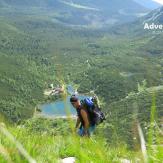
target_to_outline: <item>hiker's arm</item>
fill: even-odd
[[[76,126],[75,127],[76,129],[79,128],[80,123],[80,119],[81,118],[77,117]]]
[[[81,115],[83,119],[84,123],[84,133],[85,135],[89,135],[88,129],[90,124],[89,123],[88,115],[87,114],[85,110],[81,110]]]

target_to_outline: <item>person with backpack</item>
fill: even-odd
[[[70,98],[70,101],[74,108],[76,109],[77,113],[77,120],[76,125],[75,127],[77,131],[78,129],[78,134],[81,136],[88,136],[92,135],[95,130],[96,126],[105,120],[105,116],[104,115],[101,111],[98,106],[96,106],[95,98],[85,98],[85,99],[80,101],[76,95],[72,95]]]

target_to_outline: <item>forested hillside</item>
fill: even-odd
[[[91,90],[93,90],[104,100],[106,104],[120,99],[126,97],[128,93],[137,89],[137,83],[146,79],[148,87],[160,85],[162,84],[162,64],[160,58],[150,56],[148,53],[152,51],[157,55],[154,49],[156,48],[161,52],[161,46],[158,48],[160,42],[162,41],[157,40],[162,38],[160,34],[155,40],[153,36],[133,38],[111,34],[106,31],[100,30],[95,31],[83,29],[84,30],[67,28],[53,22],[45,15],[40,13],[31,12],[31,16],[28,15],[28,11],[14,11],[11,15],[9,10],[5,11],[2,10],[1,25],[1,35],[0,39],[1,45],[1,53],[3,57],[1,66],[3,67],[1,75],[2,76],[1,81],[4,92],[2,100],[4,110],[11,107],[5,104],[5,98],[14,103],[21,100],[13,99],[13,96],[8,96],[13,92],[22,99],[25,108],[29,108],[28,104],[32,102],[28,102],[23,98],[27,98],[34,101],[37,99],[36,103],[43,98],[42,92],[52,80],[57,83],[61,78],[68,84],[69,82],[73,82],[79,86],[79,92],[87,93]],[[17,89],[12,91],[13,83],[15,83],[14,89]],[[149,46],[152,44],[156,44],[158,46]],[[57,76],[61,73],[62,77]],[[20,112],[24,112],[22,108]],[[6,87],[3,86],[5,82]],[[6,88],[9,91],[5,91]],[[24,13],[24,15],[19,13]]]
[[[147,151],[149,155],[149,160],[161,162],[162,152],[160,145],[162,142],[162,120],[163,112],[162,108],[163,104],[163,49],[162,45],[163,35],[161,30],[152,32],[149,30],[144,30],[144,23],[162,23],[162,8],[156,9],[149,13],[149,10],[132,1],[127,0],[119,6],[120,0],[109,1],[102,0],[103,3],[96,1],[65,1],[18,1],[0,0],[0,111],[0,122],[5,122],[9,130],[25,147],[32,157],[36,158],[37,162],[48,162],[69,156],[75,156],[78,162],[84,162],[87,160],[98,160],[116,162],[120,162],[124,158],[140,163],[144,156],[140,155],[141,141],[140,131],[138,131],[139,123],[142,128],[147,146]],[[90,95],[91,91],[98,96],[102,109],[106,115],[106,119],[105,123],[98,127],[94,137],[84,143],[73,134],[74,130],[74,120],[67,120],[39,118],[34,114],[38,105],[53,101],[59,98],[65,99],[66,93],[61,96],[48,97],[44,95],[44,91],[51,85],[52,82],[54,86],[62,85],[66,86],[70,84],[76,88],[79,94]],[[4,138],[4,124],[0,124],[0,139],[3,139],[3,146],[13,149],[13,145],[9,143],[8,138]],[[12,151],[6,156],[7,160],[26,161],[22,159],[20,153],[16,150],[16,159]],[[111,27],[115,22],[115,18],[124,24]],[[143,17],[139,18],[135,14],[143,12],[147,14]],[[113,6],[114,11],[109,10],[109,15],[106,15],[109,5]],[[1,156],[1,149],[5,149],[0,146],[0,162],[5,159]],[[93,9],[97,7],[105,12],[99,13],[99,11]],[[156,153],[153,153],[153,146],[157,147]],[[54,149],[53,144],[57,149],[56,154],[53,153]],[[55,144],[56,139],[60,141],[60,145]],[[109,23],[103,21],[107,16]],[[98,26],[100,22],[104,22],[103,26]],[[132,12],[126,6],[131,6]],[[74,146],[70,140],[73,137]],[[95,154],[91,152],[96,147]],[[41,157],[39,153],[45,153]],[[81,150],[76,148],[82,146]],[[90,155],[84,153],[89,151]],[[102,144],[101,150],[98,150]],[[88,13],[89,17],[85,17]],[[110,24],[110,20],[114,22]],[[157,133],[150,132],[151,130]]]

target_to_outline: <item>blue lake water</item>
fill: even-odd
[[[76,108],[75,110],[69,101],[70,101],[70,97],[69,95],[65,101],[60,100],[60,101],[53,102],[55,103],[44,104],[39,107],[42,110],[42,114],[46,116],[50,116],[57,117],[70,115],[72,116],[76,115]],[[78,96],[80,100],[86,98],[86,96],[82,95],[80,95]]]

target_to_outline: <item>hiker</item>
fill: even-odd
[[[74,108],[76,109],[77,113],[77,120],[76,125],[75,127],[77,131],[78,129],[78,134],[81,136],[89,136],[94,132],[95,128],[96,124],[95,126],[95,122],[93,116],[94,115],[89,114],[87,108],[82,105],[80,101],[76,95],[72,95],[70,99],[70,101]]]

